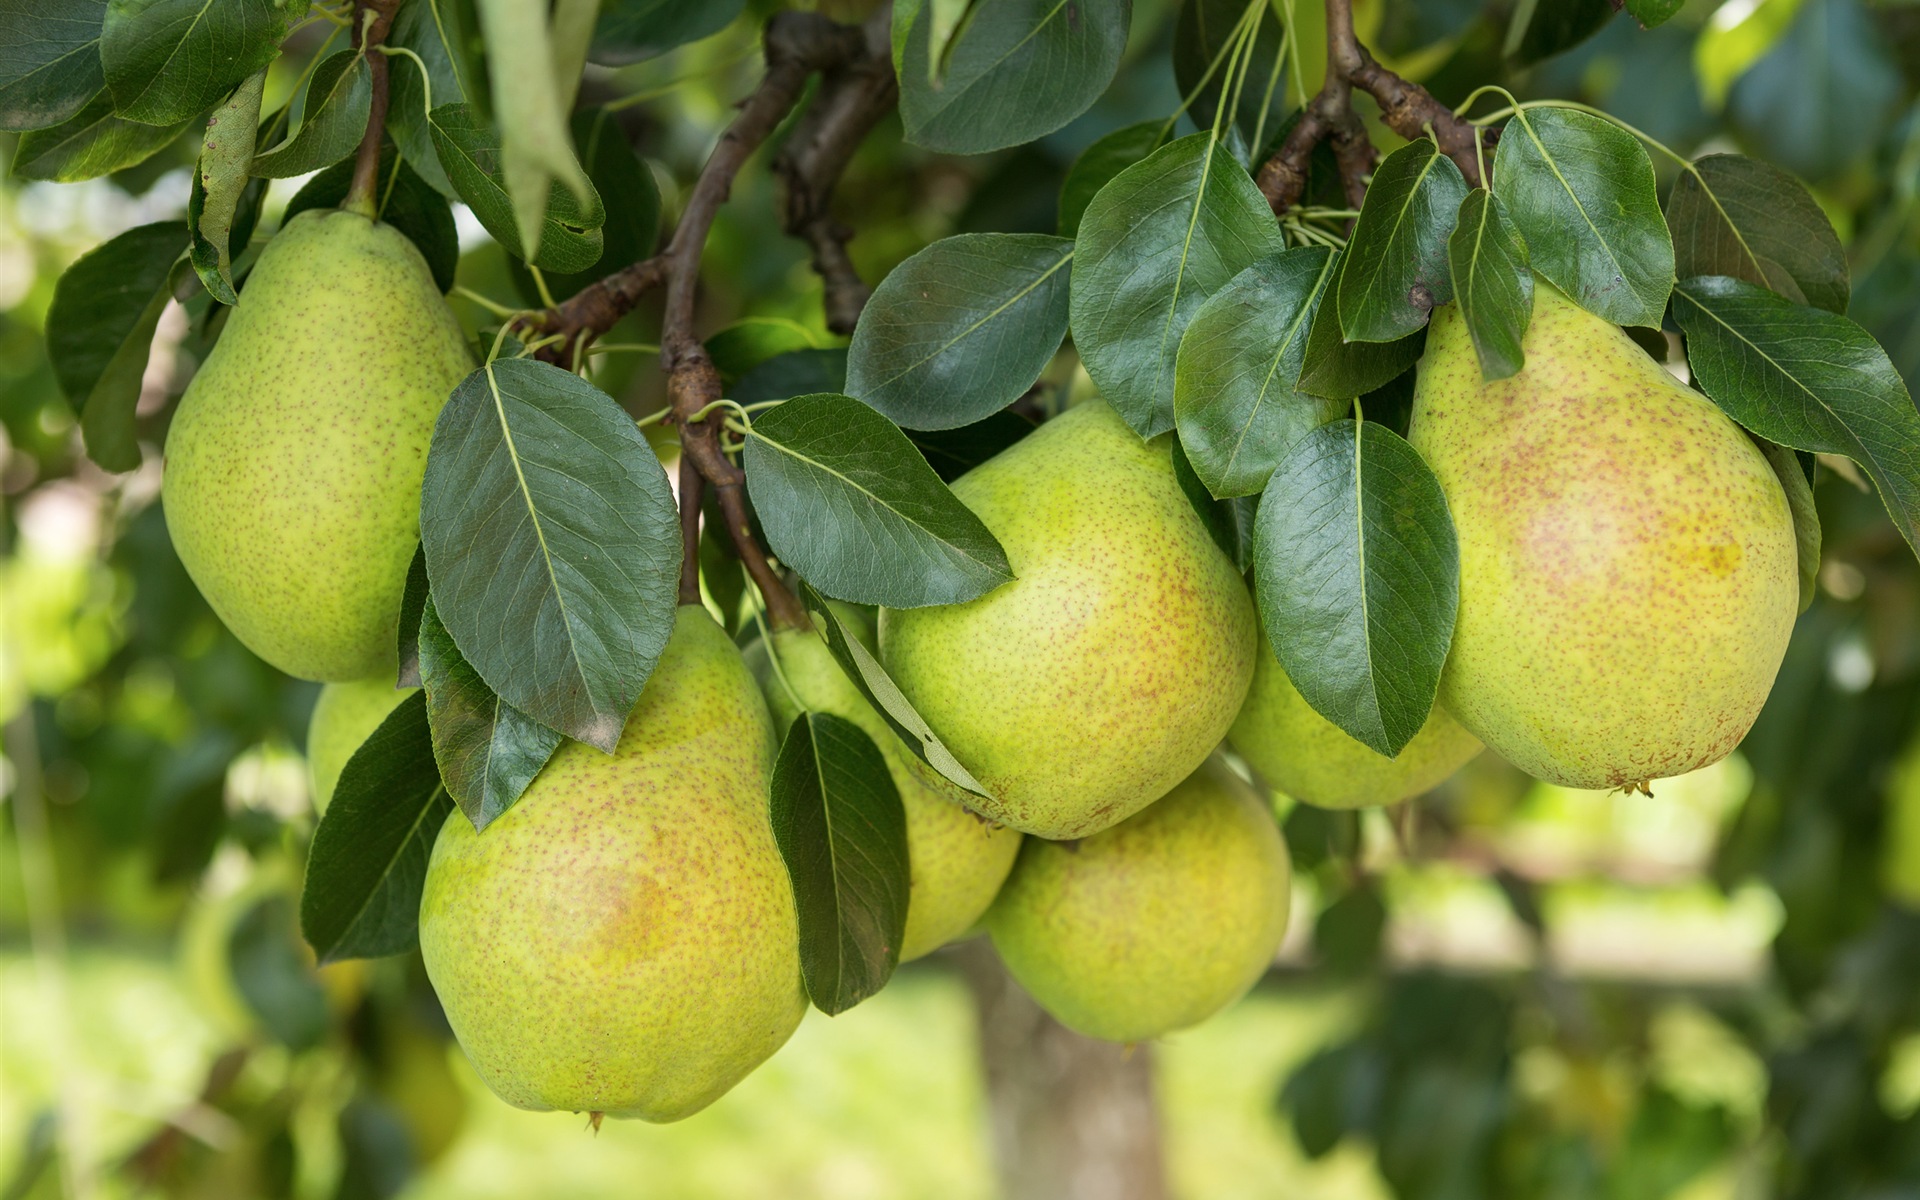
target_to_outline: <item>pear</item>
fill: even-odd
[[[1231,745],[1270,785],[1301,801],[1327,808],[1347,809],[1394,804],[1432,789],[1481,751],[1483,744],[1436,704],[1424,725],[1394,758],[1385,757],[1352,737],[1317,712],[1301,695],[1264,641],[1248,697],[1228,736]]]
[[[1073,844],[1027,839],[1016,868],[987,917],[993,944],[1013,976],[1056,1020],[1086,1035],[1124,1043],[1144,1040],[1200,1022],[1241,997],[1268,969],[1285,933],[1290,905],[1290,861],[1275,819],[1250,787],[1215,758],[1210,760],[1161,800],[1114,827]]]
[[[756,641],[745,654],[767,697],[776,730],[784,730],[803,710],[825,712],[851,721],[872,738],[885,759],[905,810],[910,866],[910,898],[900,961],[916,959],[964,935],[987,910],[1011,869],[1022,841],[1019,832],[987,823],[965,807],[969,794],[947,781],[905,747],[841,669],[822,639],[810,630],[778,630],[771,633],[772,657],[765,641]],[[843,623],[870,645],[864,620],[849,607],[834,605]]]
[[[1017,579],[962,605],[881,611],[882,663],[911,703],[994,799],[972,801],[982,814],[1018,830],[1054,839],[1082,837],[1109,828],[1163,795],[1204,761],[1231,725],[1252,678],[1257,638],[1251,600],[1236,568],[1215,545],[1173,475],[1168,437],[1143,442],[1103,401],[1074,407],[954,483],[953,491],[1001,541]]]
[[[365,679],[322,686],[309,721],[306,749],[311,798],[317,814],[325,814],[342,770],[350,758],[395,708],[418,689],[396,687],[391,673]]]
[[[658,1122],[676,1121],[710,1104],[784,1044],[804,1014],[794,899],[767,815],[773,736],[764,702],[736,647],[703,608],[681,606],[673,634],[611,756],[581,743],[566,742],[516,804],[479,834],[458,810],[449,816],[433,849],[421,901],[420,940],[425,966],[455,1035],[482,1079],[506,1102],[526,1109],[586,1111]]]
[[[217,344],[181,400],[167,437],[162,496],[168,528],[182,563],[217,614],[253,652],[290,675],[325,681],[361,679],[393,667],[401,596],[419,534],[419,494],[431,432],[441,405],[474,365],[464,338],[419,252],[401,232],[354,212],[310,209],[292,218],[263,251]]]
[[[1679,383],[1622,332],[1539,280],[1520,372],[1503,381],[1483,381],[1463,319],[1452,305],[1436,310],[1418,375],[1409,439],[1435,473],[1447,498],[1459,540],[1460,578],[1457,623],[1438,698],[1460,723],[1510,762],[1540,779],[1575,788],[1636,788],[1716,762],[1732,750],[1756,718],[1783,658],[1798,609],[1796,537],[1786,497],[1766,459],[1747,435],[1707,399]]]

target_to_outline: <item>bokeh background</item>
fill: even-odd
[[[313,968],[292,920],[312,814],[301,752],[315,686],[279,677],[224,632],[174,559],[156,501],[167,412],[201,357],[193,304],[163,319],[141,399],[146,464],[113,477],[87,463],[40,334],[56,277],[77,255],[126,228],[183,213],[195,141],[189,136],[139,167],[81,185],[0,181],[0,1093],[0,1197],[384,1197],[965,1198],[997,1195],[994,1109],[966,948],[908,966],[880,996],[837,1019],[811,1013],[789,1047],[706,1113],[664,1128],[513,1111],[487,1094],[451,1043],[416,957]],[[1818,487],[1826,560],[1769,705],[1739,754],[1643,797],[1569,791],[1532,782],[1487,755],[1408,811],[1328,815],[1275,796],[1298,869],[1294,926],[1276,969],[1246,1000],[1209,1023],[1133,1052],[1134,1091],[1149,1081],[1172,1194],[1188,1198],[1920,1198],[1920,568],[1850,464],[1823,459]],[[1889,0],[1691,0],[1675,20],[1646,33],[1601,0],[1539,0],[1526,39],[1513,39],[1506,0],[1359,0],[1362,39],[1450,103],[1481,82],[1597,104],[1683,153],[1739,149],[1803,174],[1851,249],[1855,316],[1881,338],[1912,385],[1920,368],[1920,114],[1920,5]],[[1136,0],[1132,47],[1110,94],[1081,120],[1029,147],[975,159],[940,158],[904,145],[888,123],[862,149],[837,202],[869,281],[930,240],[964,230],[1051,231],[1062,172],[1095,136],[1176,108],[1172,0]],[[661,183],[667,218],[756,69],[757,2],[721,35],[632,68],[590,75],[583,101],[610,102]],[[780,235],[772,180],[749,167],[719,219],[708,256],[702,328],[740,322],[800,350],[783,371],[832,370],[835,350],[801,246]],[[517,305],[503,256],[463,213],[462,287]],[[640,414],[660,405],[658,376],[646,354],[614,354],[596,380]],[[643,310],[610,340],[647,343],[654,317]],[[268,108],[293,87],[297,54],[269,82]],[[266,227],[302,181],[273,184]]]

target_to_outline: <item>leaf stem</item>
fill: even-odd
[[[389,66],[387,55],[370,53],[382,43],[390,28],[400,0],[356,0],[355,11],[357,15],[356,46],[367,60],[371,89],[371,99],[367,127],[357,152],[351,185],[341,207],[377,220],[378,211],[374,193],[378,185],[379,159],[389,99]]]

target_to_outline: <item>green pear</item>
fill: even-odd
[[[1541,779],[1576,788],[1636,788],[1716,762],[1732,750],[1756,718],[1783,658],[1797,612],[1798,574],[1794,527],[1782,486],[1756,444],[1709,400],[1678,382],[1611,323],[1592,316],[1541,280],[1524,342],[1525,367],[1509,379],[1485,382],[1457,307],[1436,309],[1419,369],[1409,439],[1435,473],[1448,501],[1459,540],[1459,613],[1438,699],[1460,723],[1513,764]]]
[[[180,559],[216,613],[252,651],[289,675],[325,681],[363,679],[393,666],[401,597],[419,534],[419,494],[433,424],[449,393],[474,367],[461,331],[416,247],[396,229],[353,212],[312,209],[294,216],[263,251],[217,344],[181,400],[167,437],[163,497],[167,525]]]
[[[1264,641],[1248,697],[1228,736],[1232,747],[1271,785],[1298,800],[1323,807],[1345,809],[1395,804],[1432,789],[1481,751],[1482,744],[1436,703],[1424,725],[1396,756],[1389,759],[1353,738],[1314,709],[1301,695]]]
[[[384,674],[365,679],[322,686],[308,725],[306,748],[311,798],[317,815],[326,811],[344,765],[393,710],[418,688],[396,688],[392,674]]]
[[[860,727],[879,747],[902,801],[906,819],[910,867],[910,899],[900,961],[917,959],[965,934],[987,910],[1008,874],[1019,851],[1020,832],[988,824],[965,807],[969,794],[947,781],[904,746],[835,661],[823,640],[811,631],[778,630],[771,633],[772,657],[764,640],[753,643],[745,654],[767,697],[776,730],[785,730],[803,709],[843,717]],[[842,620],[866,643],[871,643],[863,620],[847,607],[835,605]]]
[[[1074,844],[1027,839],[1019,861],[987,918],[994,946],[1013,975],[1056,1020],[1088,1036],[1123,1042],[1140,1041],[1198,1023],[1242,997],[1269,967],[1285,933],[1290,905],[1290,866],[1287,848],[1272,814],[1252,789],[1215,757],[1152,806],[1111,828]]]
[[[882,662],[905,696],[994,799],[972,801],[988,818],[1045,838],[1077,838],[1109,828],[1160,797],[1207,759],[1235,718],[1253,673],[1257,637],[1251,600],[1237,570],[1211,539],[1173,474],[1168,437],[1142,441],[1103,401],[1078,405],[955,482],[953,491],[998,537],[1018,578],[967,604],[881,611]]]
[[[773,735],[764,702],[735,645],[702,607],[681,606],[673,634],[611,757],[581,743],[566,742],[516,804],[479,834],[458,810],[449,816],[434,846],[421,901],[420,942],[426,968],[457,1038],[482,1079],[506,1102],[526,1109],[583,1111],[662,1122],[678,1120],[710,1104],[784,1044],[804,1014],[794,899],[768,817]]]

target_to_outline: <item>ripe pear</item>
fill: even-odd
[[[480,833],[456,810],[441,829],[428,868],[421,905],[420,940],[426,968],[457,1038],[482,1079],[506,1102],[525,1109],[583,1111],[662,1122],[678,1120],[710,1104],[784,1044],[804,1014],[794,899],[767,813],[773,746],[766,706],[736,647],[702,607],[681,606],[673,634],[611,756],[580,743],[566,742],[517,803]]]
[[[872,738],[885,759],[905,810],[910,866],[910,900],[900,955],[901,962],[919,958],[965,934],[986,911],[1012,868],[1021,840],[1020,832],[984,821],[965,807],[969,794],[950,783],[905,747],[841,669],[822,639],[810,630],[775,630],[770,637],[778,667],[765,642],[756,641],[745,654],[765,693],[776,730],[785,730],[803,709],[828,713],[851,721]],[[850,609],[835,605],[843,622],[868,644],[864,621]]]
[[[311,798],[317,815],[325,813],[344,766],[356,751],[400,703],[419,689],[395,687],[392,674],[384,674],[365,679],[322,686],[308,725],[306,749]]]
[[[1215,757],[1153,805],[1118,825],[1074,844],[1028,839],[1013,873],[987,917],[994,946],[1013,975],[1056,1020],[1088,1036],[1123,1042],[1146,1040],[1202,1021],[1244,995],[1269,967],[1286,931],[1290,902],[1290,861],[1278,824],[1254,791]]]
[[[1247,701],[1228,735],[1231,745],[1268,783],[1298,800],[1323,807],[1346,809],[1394,804],[1432,789],[1481,751],[1482,744],[1436,703],[1424,725],[1394,758],[1385,757],[1352,737],[1317,712],[1298,691],[1264,641]]]
[[[972,801],[985,816],[1044,838],[1078,838],[1112,826],[1162,796],[1203,762],[1232,724],[1252,678],[1257,638],[1251,600],[1237,570],[1213,542],[1173,475],[1168,437],[1143,441],[1102,401],[1074,407],[954,483],[953,491],[1001,541],[1017,579],[963,605],[881,611],[882,663],[915,708],[994,798]]]
[[[1435,473],[1447,497],[1458,536],[1460,577],[1457,623],[1438,699],[1459,722],[1511,763],[1544,780],[1576,788],[1636,788],[1719,761],[1741,740],[1762,707],[1785,652],[1797,611],[1798,581],[1794,526],[1781,484],[1757,446],[1709,400],[1677,382],[1622,332],[1539,280],[1520,373],[1486,383],[1456,306],[1436,309],[1418,375],[1409,439]]]
[[[450,392],[474,367],[466,342],[417,248],[399,231],[354,212],[310,209],[293,217],[263,251],[215,348],[188,388],[168,433],[162,496],[168,528],[183,564],[217,614],[252,651],[288,674],[323,681],[357,680],[393,667],[401,596],[419,534],[419,494],[432,427]]]

